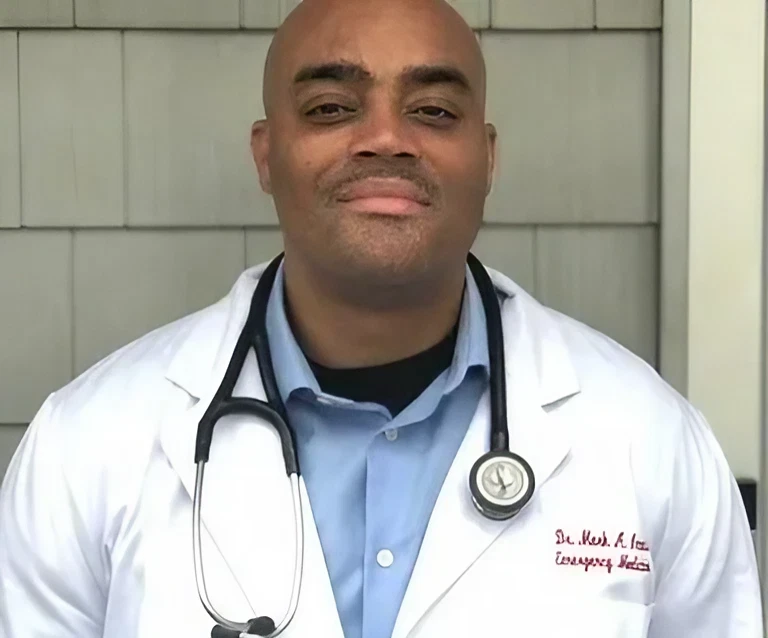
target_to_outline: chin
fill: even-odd
[[[437,215],[394,218],[388,215],[362,216],[330,213],[317,224],[305,227],[303,232],[306,249],[314,254],[314,262],[332,278],[356,287],[367,286],[371,288],[414,286],[440,278],[446,267],[445,260],[440,258],[450,251],[450,237],[454,236]]]
[[[373,288],[406,286],[419,283],[429,278],[430,268],[430,261],[426,256],[429,251],[408,249],[402,246],[389,249],[384,246],[349,246],[346,250],[337,252],[334,259],[339,277],[351,282],[357,281],[362,285]]]

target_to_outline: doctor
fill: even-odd
[[[524,637],[655,638],[760,638],[763,634],[755,558],[739,493],[719,446],[701,415],[642,362],[602,334],[542,306],[501,273],[491,271],[487,282],[467,255],[480,226],[494,165],[496,133],[484,120],[486,86],[483,58],[471,30],[442,0],[305,0],[278,31],[269,54],[264,79],[265,120],[253,124],[252,147],[261,185],[274,199],[286,245],[284,260],[246,271],[220,303],[145,336],[98,364],[44,402],[12,462],[0,493],[0,635],[4,638],[145,638],[209,636],[215,623],[202,600],[223,618],[244,621],[269,615],[286,638]],[[265,417],[228,413],[216,421],[206,458],[200,525],[192,544],[200,423],[222,394],[266,400],[272,368],[279,410],[293,430],[286,440]],[[511,462],[477,475],[477,460],[507,443],[491,425],[499,368]],[[301,474],[287,477],[285,463],[294,444]],[[258,283],[267,281],[255,303],[256,323],[246,322]],[[492,334],[499,305],[504,345]],[[269,635],[272,626],[262,618],[249,629]],[[213,635],[238,636],[224,627]],[[295,575],[303,576],[296,600]]]

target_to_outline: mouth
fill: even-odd
[[[431,202],[427,193],[413,182],[403,179],[383,178],[371,178],[355,182],[346,187],[337,198],[344,208],[354,212],[394,215],[407,215],[421,213],[430,206]]]

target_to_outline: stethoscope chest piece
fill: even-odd
[[[470,490],[475,507],[487,518],[495,520],[507,520],[519,513],[532,497],[535,485],[534,474],[529,464],[520,456],[508,451],[490,451],[478,459],[473,466],[469,476]]]

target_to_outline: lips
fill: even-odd
[[[353,202],[357,200],[406,200],[422,206],[430,205],[430,199],[426,192],[414,183],[405,179],[377,178],[370,178],[355,182],[343,189],[338,198],[342,202]]]

